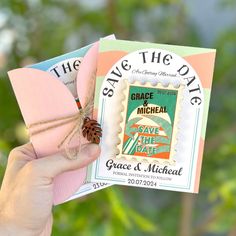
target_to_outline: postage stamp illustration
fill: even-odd
[[[149,161],[154,161],[167,164],[174,164],[175,145],[177,141],[178,127],[178,122],[183,85],[176,87],[170,84],[165,88],[160,82],[154,85],[149,82],[142,84],[137,81],[130,83],[126,80],[122,81],[126,84],[123,90],[124,96],[122,101],[123,111],[121,114],[122,118],[122,122],[120,123],[121,131],[119,134],[120,142],[118,146],[119,152],[117,158],[125,157],[127,159],[135,158],[140,161],[146,160]]]

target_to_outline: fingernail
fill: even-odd
[[[90,157],[94,157],[97,156],[95,157],[99,156],[101,149],[100,151],[100,146],[96,144],[88,144],[86,148],[86,150],[88,154]]]

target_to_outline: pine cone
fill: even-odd
[[[84,120],[84,122],[82,128],[82,132],[83,136],[87,138],[87,140],[92,142],[93,143],[99,144],[100,143],[100,139],[102,136],[102,130],[99,123],[95,120],[91,119],[88,117],[87,116]]]

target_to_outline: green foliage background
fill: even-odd
[[[235,77],[236,71],[236,22],[215,37],[210,44],[206,45],[194,24],[189,19],[189,13],[183,1],[179,0],[106,0],[90,1],[74,0],[69,1],[53,0],[22,1],[18,0],[0,0],[0,14],[5,16],[4,20],[0,21],[0,43],[7,34],[12,36],[7,40],[10,45],[3,47],[3,52],[0,51],[0,172],[0,182],[2,180],[8,153],[15,146],[25,142],[27,138],[24,133],[23,121],[6,73],[10,69],[19,67],[25,64],[44,60],[81,47],[96,40],[100,37],[114,32],[118,38],[133,40],[217,48],[217,57],[208,123],[200,190],[200,194],[196,195],[172,192],[115,186],[54,208],[54,224],[53,235],[129,235],[200,236],[218,236],[225,235],[236,236],[236,128],[236,81]],[[218,6],[223,12],[228,8],[236,10],[235,1],[225,0],[219,2]]]

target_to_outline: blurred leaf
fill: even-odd
[[[138,213],[131,209],[128,209],[128,212],[130,217],[136,224],[140,230],[141,230],[148,233],[152,233],[157,232],[158,227],[156,226],[158,225],[155,225],[149,220],[144,217]]]
[[[131,228],[131,222],[125,208],[124,207],[124,203],[123,205],[122,200],[121,193],[120,195],[116,189],[116,191],[112,188],[108,188],[110,189],[107,189],[108,198],[110,201],[111,206],[112,208],[112,212],[117,218],[117,219],[121,221],[125,227],[130,228]]]

